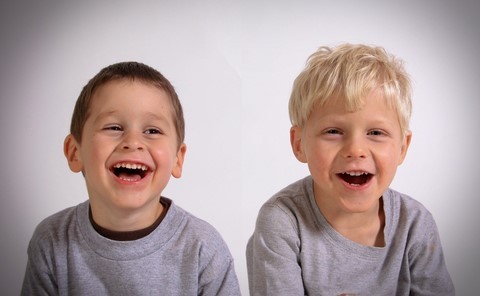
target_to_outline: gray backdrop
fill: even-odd
[[[245,256],[245,245],[253,230],[258,209],[273,193],[308,173],[306,166],[296,161],[290,150],[287,104],[293,80],[303,67],[307,57],[320,45],[335,45],[341,42],[377,44],[405,60],[414,83],[413,141],[406,161],[400,168],[392,187],[412,196],[426,205],[437,220],[448,265],[459,295],[473,295],[480,290],[479,217],[480,200],[476,186],[479,161],[479,90],[480,1],[405,1],[398,3],[383,1],[214,1],[106,1],[22,1],[0,3],[0,132],[1,138],[0,163],[3,168],[0,173],[0,246],[1,250],[0,289],[4,295],[18,295],[26,262],[26,248],[35,226],[45,217],[61,209],[78,204],[87,198],[82,175],[70,173],[63,155],[62,147],[75,101],[83,85],[105,65],[124,60],[138,60],[159,69],[176,87],[185,109],[187,154],[183,178],[170,183],[164,194],[189,211],[214,225],[224,237],[236,260],[236,269],[244,295],[248,295]]]

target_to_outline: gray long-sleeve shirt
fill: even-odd
[[[22,295],[240,295],[239,285],[234,269],[232,256],[218,232],[209,224],[193,216],[172,203],[160,225],[150,234],[140,239],[132,241],[116,241],[105,238],[96,232],[89,221],[89,205],[88,201],[74,207],[66,209],[46,219],[37,227],[29,244],[28,253],[29,257],[22,291]]]
[[[449,295],[455,294],[453,285],[445,264],[443,253],[436,225],[432,216],[420,203],[409,197],[389,189],[383,194],[383,202],[385,217],[384,235],[386,247],[370,247],[361,245],[347,239],[341,235],[330,226],[316,205],[313,193],[313,182],[310,176],[292,184],[279,192],[263,205],[258,215],[255,231],[247,246],[247,263],[250,292],[251,296],[262,295]]]

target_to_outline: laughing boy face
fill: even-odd
[[[173,119],[173,111],[169,97],[162,89],[138,80],[118,79],[104,84],[95,91],[83,131],[81,144],[77,142],[72,136],[68,136],[65,143],[65,152],[71,169],[76,172],[83,171],[85,178],[94,220],[101,226],[114,230],[124,231],[140,229],[149,226],[163,210],[159,200],[161,193],[168,183],[170,176],[180,177],[186,148],[184,144],[179,145]],[[122,221],[123,225],[119,227],[118,221]]]
[[[303,127],[293,127],[291,131],[292,148],[298,160],[307,163],[314,181],[314,192],[317,203],[321,208],[336,212],[351,213],[362,213],[378,210],[379,199],[391,183],[397,168],[403,161],[407,151],[411,136],[410,132],[402,132],[397,114],[393,108],[387,104],[381,91],[373,91],[365,98],[363,107],[355,112],[347,111],[342,98],[334,98],[324,106],[316,106]]]

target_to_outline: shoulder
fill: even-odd
[[[389,192],[392,204],[391,208],[396,208],[396,212],[392,213],[398,217],[394,231],[391,235],[392,244],[400,247],[404,255],[403,261],[405,261],[408,266],[409,277],[411,281],[410,286],[411,291],[415,291],[419,294],[426,295],[449,295],[454,294],[454,288],[451,281],[450,276],[446,268],[441,242],[436,224],[432,215],[425,206],[418,201],[404,194],[389,189]]]
[[[396,225],[397,231],[401,231],[410,234],[407,236],[413,239],[417,238],[422,240],[430,238],[437,235],[437,227],[432,214],[424,205],[415,199],[407,195],[391,189],[389,189],[386,193],[384,197],[388,199],[390,216],[392,225]]]
[[[277,207],[281,208],[286,211],[294,211],[296,208],[301,207],[308,201],[308,192],[312,182],[310,177],[306,177],[295,182],[287,186],[276,193],[270,199],[266,201],[263,207]]]
[[[177,223],[170,224],[176,232],[169,245],[170,250],[176,253],[181,252],[181,260],[195,265],[190,271],[184,271],[184,276],[187,277],[193,276],[198,282],[199,293],[207,295],[240,295],[238,280],[235,273],[234,264],[234,260],[227,245],[216,228],[206,221],[195,216],[172,202],[170,208],[172,216]]]
[[[176,230],[176,233],[170,245],[177,250],[181,249],[185,253],[184,258],[193,261],[197,262],[201,277],[200,281],[202,286],[215,281],[215,279],[220,278],[227,277],[227,274],[231,274],[228,281],[235,279],[234,282],[237,280],[233,270],[233,257],[226,243],[216,228],[204,220],[197,217],[172,203],[171,208],[176,215],[182,218]]]
[[[226,244],[218,230],[205,220],[199,218],[173,203],[172,204],[170,209],[176,217],[177,224],[176,228],[177,236],[183,238],[182,241],[186,244],[197,249],[202,249],[203,252],[212,253],[221,252],[231,257]]]
[[[386,198],[388,198],[391,205],[390,208],[403,219],[411,222],[422,221],[433,221],[433,217],[429,210],[421,203],[417,200],[404,193],[401,193],[392,189],[388,189],[385,195]]]
[[[43,248],[41,247],[47,245],[53,246],[64,243],[68,240],[69,233],[72,228],[76,227],[77,219],[77,209],[81,207],[88,207],[88,202],[85,202],[76,206],[67,208],[49,216],[40,222],[35,229],[29,244],[29,249]]]
[[[56,234],[59,235],[67,229],[72,223],[76,223],[76,212],[78,208],[84,206],[88,206],[88,202],[84,202],[84,203],[71,207],[62,210],[56,213],[49,216],[41,221],[36,228],[34,232],[34,237],[38,237],[40,239],[46,236],[52,235]]]
[[[256,228],[259,229],[266,228],[277,229],[277,231],[283,231],[290,229],[297,231],[298,225],[302,223],[309,223],[314,221],[307,222],[313,220],[313,216],[311,202],[311,195],[313,194],[311,177],[306,177],[295,182],[287,186],[279,191],[263,204],[259,211],[257,218]],[[275,224],[271,222],[275,220]]]

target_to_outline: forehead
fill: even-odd
[[[315,120],[324,119],[333,119],[346,116],[348,117],[355,115],[362,114],[362,119],[377,118],[381,117],[387,119],[397,122],[398,120],[398,115],[393,105],[387,100],[382,91],[375,90],[370,92],[369,94],[363,97],[357,97],[353,99],[349,99],[344,96],[335,95],[330,98],[323,104],[318,104],[314,106],[310,117]],[[357,116],[356,119],[360,119]]]
[[[126,109],[131,108],[131,111],[137,110],[141,107],[150,108],[159,108],[163,110],[171,110],[172,106],[168,95],[163,89],[151,83],[138,80],[124,79],[115,79],[99,86],[92,95],[89,108],[89,114],[100,112],[105,108]]]

